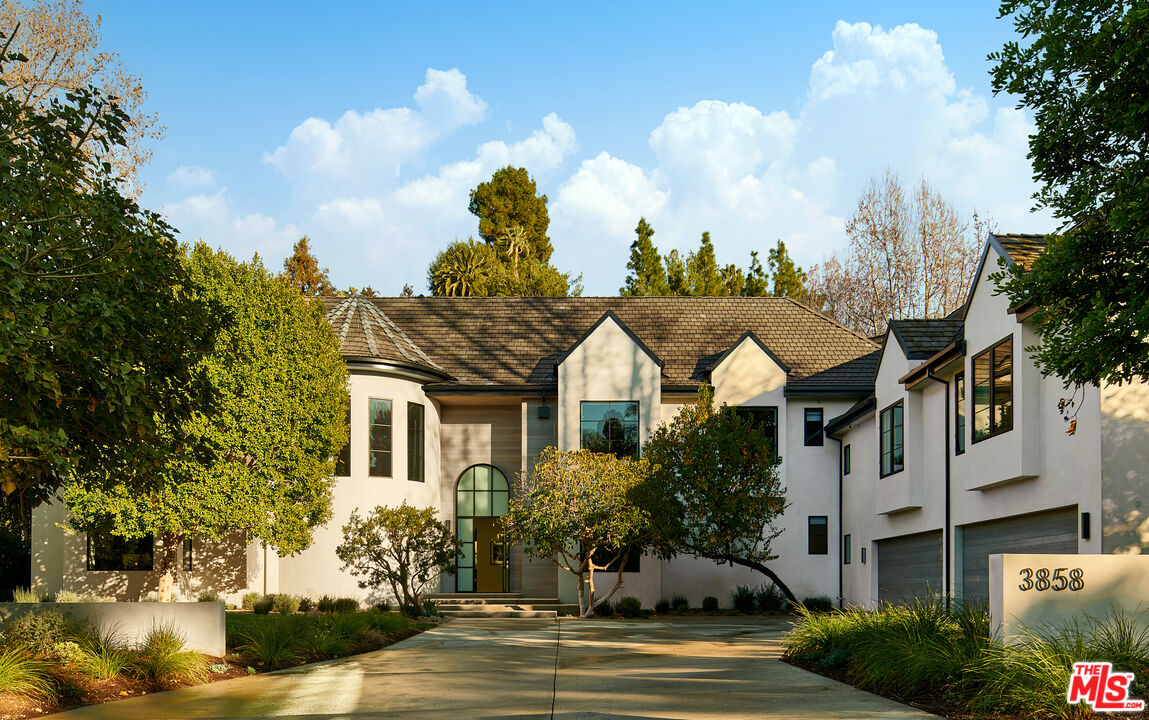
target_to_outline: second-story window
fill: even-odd
[[[807,446],[822,446],[824,441],[823,438],[823,408],[805,408],[804,415],[804,444]]]
[[[957,373],[954,379],[955,411],[955,454],[960,454],[964,453],[966,440],[965,381],[964,373]]]
[[[972,398],[973,402],[972,419],[972,434],[974,442],[1011,430],[1013,414],[1012,391],[1012,336],[975,356],[972,361]]]
[[[850,443],[843,446],[843,474],[847,475],[851,473],[851,457],[852,453]]]
[[[747,419],[757,428],[762,430],[771,446],[774,457],[778,458],[778,410],[777,406],[753,407],[740,406],[735,408],[735,412]]]
[[[340,477],[350,477],[351,453],[350,437],[345,445],[344,445],[336,459],[335,472],[335,476]],[[350,409],[348,409],[347,418],[348,429],[350,433],[351,420]]]
[[[369,476],[378,477],[392,477],[392,404],[390,400],[371,398],[369,402]]]
[[[902,401],[898,401],[880,412],[880,475],[883,477],[901,471],[904,465],[904,446],[903,419],[904,407]]]
[[[423,405],[414,403],[407,403],[407,410],[408,481],[424,482],[425,448],[425,410]]]
[[[639,403],[622,401],[598,402],[585,401],[581,403],[580,447],[591,451],[612,453],[620,457],[638,458],[639,449],[639,435],[638,426]]]

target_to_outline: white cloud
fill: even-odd
[[[280,262],[290,253],[292,245],[304,233],[292,223],[283,224],[270,217],[257,213],[242,215],[235,212],[230,206],[226,187],[211,195],[203,194],[188,197],[181,201],[164,205],[162,210],[171,224],[179,230],[179,237],[183,242],[192,243],[201,239],[212,247],[222,247],[238,259],[245,260],[258,252],[267,268],[278,270]]]
[[[213,173],[208,169],[196,166],[180,166],[167,177],[167,181],[172,184],[183,187],[200,187],[215,185],[215,178]]]

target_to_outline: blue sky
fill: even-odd
[[[476,219],[466,212],[467,191],[505,163],[526,166],[550,199],[555,265],[584,275],[586,294],[615,294],[621,284],[634,227],[641,214],[653,224],[660,250],[694,248],[702,231],[710,230],[721,262],[745,263],[780,237],[806,268],[846,245],[842,227],[868,177],[890,167],[909,181],[924,175],[967,215],[976,208],[1010,231],[1048,231],[1055,226],[1047,214],[1030,215],[1032,186],[1026,152],[1032,117],[990,91],[986,54],[1012,37],[1010,24],[996,18],[996,3],[817,3],[449,4],[88,3],[87,11],[102,15],[102,39],[142,81],[166,132],[143,176],[145,205],[164,211],[186,240],[202,239],[244,257],[256,252],[277,269],[299,235],[305,233],[335,282],[395,294],[407,283],[424,292],[426,264],[450,240],[476,233]]]

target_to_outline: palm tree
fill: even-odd
[[[529,254],[531,246],[529,236],[522,226],[516,225],[508,228],[503,232],[499,243],[504,253],[511,258],[513,270],[516,278],[518,277],[517,266],[518,258]]]
[[[486,247],[471,240],[466,243],[456,242],[445,250],[440,261],[431,270],[431,291],[436,296],[463,297],[476,295],[488,274]]]

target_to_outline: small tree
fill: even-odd
[[[353,511],[348,522],[342,528],[344,540],[336,549],[336,554],[353,576],[360,577],[358,584],[360,588],[377,588],[386,583],[402,608],[419,608],[421,594],[426,585],[442,573],[454,571],[459,546],[457,540],[437,518],[432,508],[415,508],[404,502],[400,507],[376,506],[366,518],[360,517],[358,507]]]
[[[642,551],[650,542],[650,512],[647,508],[650,490],[647,480],[649,465],[644,459],[635,460],[584,450],[562,452],[549,446],[541,454],[533,472],[521,479],[520,492],[511,499],[509,510],[501,521],[509,538],[524,545],[524,552],[533,557],[549,559],[577,577],[580,615],[589,616],[595,606],[609,599],[621,587],[623,567],[632,553]],[[602,595],[596,593],[595,572],[617,566],[617,578],[608,592]]]
[[[655,534],[664,553],[682,553],[751,568],[768,576],[793,602],[797,600],[781,579],[764,564],[778,557],[771,552],[771,543],[782,531],[773,525],[787,507],[778,470],[779,458],[764,432],[732,407],[713,407],[711,394],[704,388],[695,402],[685,405],[671,423],[658,427],[644,447],[643,457],[651,464],[651,486],[660,488],[654,515]]]

